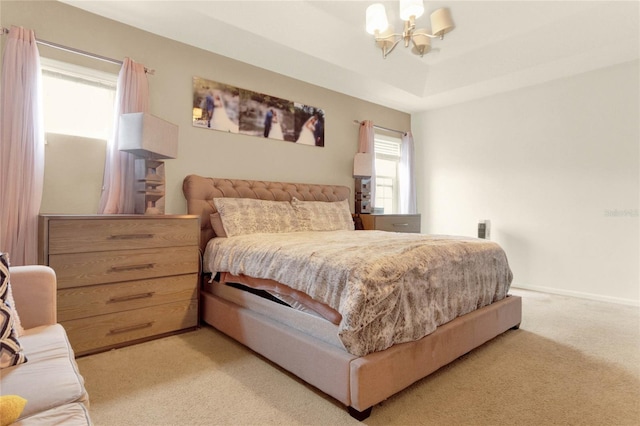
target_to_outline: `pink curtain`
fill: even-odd
[[[375,207],[375,192],[376,186],[375,173],[375,160],[374,137],[374,133],[373,122],[369,120],[365,120],[361,122],[359,131],[358,152],[361,153],[372,153],[372,162],[371,193],[372,207]]]
[[[403,133],[401,148],[401,157],[399,167],[400,210],[399,213],[404,214],[413,214],[417,212],[416,199],[415,177],[414,158],[414,140],[411,132]]]
[[[34,32],[24,28],[12,26],[7,39],[2,64],[2,79],[0,99],[0,251],[9,253],[12,265],[37,264],[38,216],[42,197],[44,174],[44,139],[40,59]]]
[[[121,114],[137,112],[149,112],[149,88],[144,66],[126,57],[118,77],[114,118],[113,134],[107,145],[107,149],[102,192],[98,214],[121,214],[134,213],[134,164],[135,156],[126,152],[119,151],[118,129],[119,125],[119,119]]]

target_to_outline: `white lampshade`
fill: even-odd
[[[399,0],[400,18],[405,21],[409,20],[411,16],[415,16],[416,19],[423,15],[424,11],[424,7],[423,0]]]
[[[368,178],[372,176],[373,166],[372,168],[374,158],[372,153],[356,153],[354,158],[353,173],[353,178]]]
[[[383,4],[379,3],[376,3],[369,6],[366,10],[366,30],[369,34],[373,34],[377,31],[381,32],[386,30],[389,25],[388,20],[386,15],[386,11]]]
[[[431,28],[434,36],[439,36],[437,37],[443,38],[444,34],[449,32],[455,28],[449,9],[441,8],[433,12],[430,17],[431,21]]]
[[[178,133],[178,126],[147,113],[130,113],[120,115],[118,134],[119,149],[133,154],[139,157],[156,160],[161,159],[171,159],[177,157]]]

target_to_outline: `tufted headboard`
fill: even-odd
[[[294,197],[306,201],[341,201],[350,198],[350,188],[345,186],[260,181],[203,177],[196,175],[187,175],[183,182],[183,192],[187,202],[188,214],[199,215],[201,231],[200,238],[200,247],[203,252],[208,241],[215,236],[210,220],[210,214],[217,212],[212,199],[225,197],[238,198],[246,198],[281,201],[289,201]]]

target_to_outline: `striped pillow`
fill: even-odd
[[[20,344],[15,327],[16,322],[14,316],[14,307],[9,304],[10,282],[9,263],[7,253],[0,253],[0,369],[21,364],[27,361],[27,359]]]

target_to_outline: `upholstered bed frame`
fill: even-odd
[[[519,326],[521,319],[521,299],[516,296],[509,296],[502,300],[458,318],[440,327],[434,332],[417,341],[395,345],[386,350],[359,357],[257,313],[217,297],[203,288],[201,299],[201,317],[203,321],[235,339],[347,406],[351,415],[360,420],[369,417],[373,406],[505,331]],[[337,201],[349,198],[350,189],[344,186],[318,185],[211,178],[189,175],[183,181],[183,191],[187,201],[188,213],[200,216],[202,249],[215,234],[210,223],[210,214],[215,212],[213,197],[238,197],[285,201],[295,197],[302,200]]]

